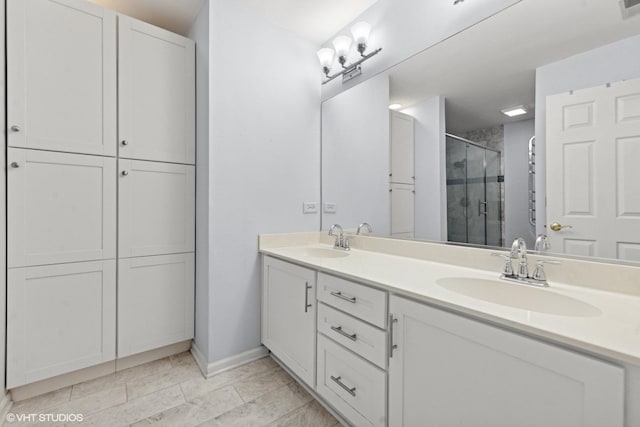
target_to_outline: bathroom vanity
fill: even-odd
[[[491,426],[631,426],[640,423],[638,403],[640,396],[640,295],[599,289],[596,283],[570,284],[566,277],[580,277],[579,269],[597,279],[598,264],[564,259],[563,265],[549,268],[550,288],[540,288],[499,281],[501,261],[480,249],[361,236],[351,238],[351,251],[335,249],[326,235],[319,233],[260,236],[260,251],[263,255],[262,340],[273,356],[347,423],[355,425],[400,426],[486,425]],[[640,279],[626,266],[607,265],[608,271],[632,289]]]

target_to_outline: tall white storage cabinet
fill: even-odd
[[[194,165],[194,43],[188,39],[115,13],[84,0],[7,0],[7,184],[8,263],[7,306],[7,388],[13,388],[123,357],[193,338],[195,198]],[[120,158],[130,146],[133,160]],[[119,143],[118,128],[125,137]]]
[[[119,72],[119,159],[118,308],[118,358],[193,338],[194,316],[195,187],[195,47],[193,41],[129,17],[119,16],[118,68]]]

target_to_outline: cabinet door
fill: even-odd
[[[119,237],[118,241],[120,258],[190,252],[194,252],[195,226],[195,178],[193,166],[141,161],[120,160],[119,187]]]
[[[8,269],[7,316],[7,388],[12,388],[115,359],[116,305],[115,260],[37,267]]]
[[[167,345],[191,339],[194,333],[194,253],[184,254],[124,259],[118,261],[118,357],[120,358]]]
[[[265,257],[263,262],[262,329],[262,343],[300,378],[311,387],[315,387],[316,327],[316,280],[314,271],[271,258]]]
[[[116,154],[116,19],[115,13],[89,2],[80,0],[7,0],[7,48],[8,66],[7,70],[8,136],[8,146],[111,156]]]
[[[547,426],[551,427],[592,426],[622,426],[624,419],[624,372],[622,368],[482,323],[397,297],[390,297],[390,311],[397,321],[392,324],[394,349],[389,366],[389,425],[396,426]]]
[[[116,234],[116,162],[114,158],[9,148],[8,156],[8,267],[18,267],[115,258]]]
[[[415,194],[414,185],[398,184],[391,184],[390,193],[391,191],[391,235],[396,236],[400,235],[413,237],[415,225],[414,216]]]
[[[193,41],[146,23],[119,14],[118,18],[119,38],[119,156],[125,158],[161,161],[191,164],[195,164],[195,49]]]
[[[391,147],[390,160],[391,164],[390,169],[390,182],[395,183],[414,184],[415,180],[414,165],[414,120],[411,116],[397,112],[390,112],[390,141]]]

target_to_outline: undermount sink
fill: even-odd
[[[348,256],[348,252],[342,251],[338,249],[322,248],[308,248],[304,249],[304,256],[320,258],[340,258]]]
[[[493,280],[457,277],[437,279],[436,283],[441,287],[454,292],[477,299],[525,310],[548,314],[576,317],[595,317],[603,314],[597,307],[570,297],[552,292],[546,289]]]

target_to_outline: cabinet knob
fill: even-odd
[[[14,125],[10,127],[11,131],[16,132],[20,132],[21,130],[20,126],[16,125]]]
[[[130,143],[126,140],[122,140],[121,143],[122,146],[126,146]]]
[[[129,174],[130,173],[126,170],[123,170],[121,173],[122,176],[128,176]]]
[[[17,162],[13,162],[9,165],[13,168],[19,168],[20,166]]]

